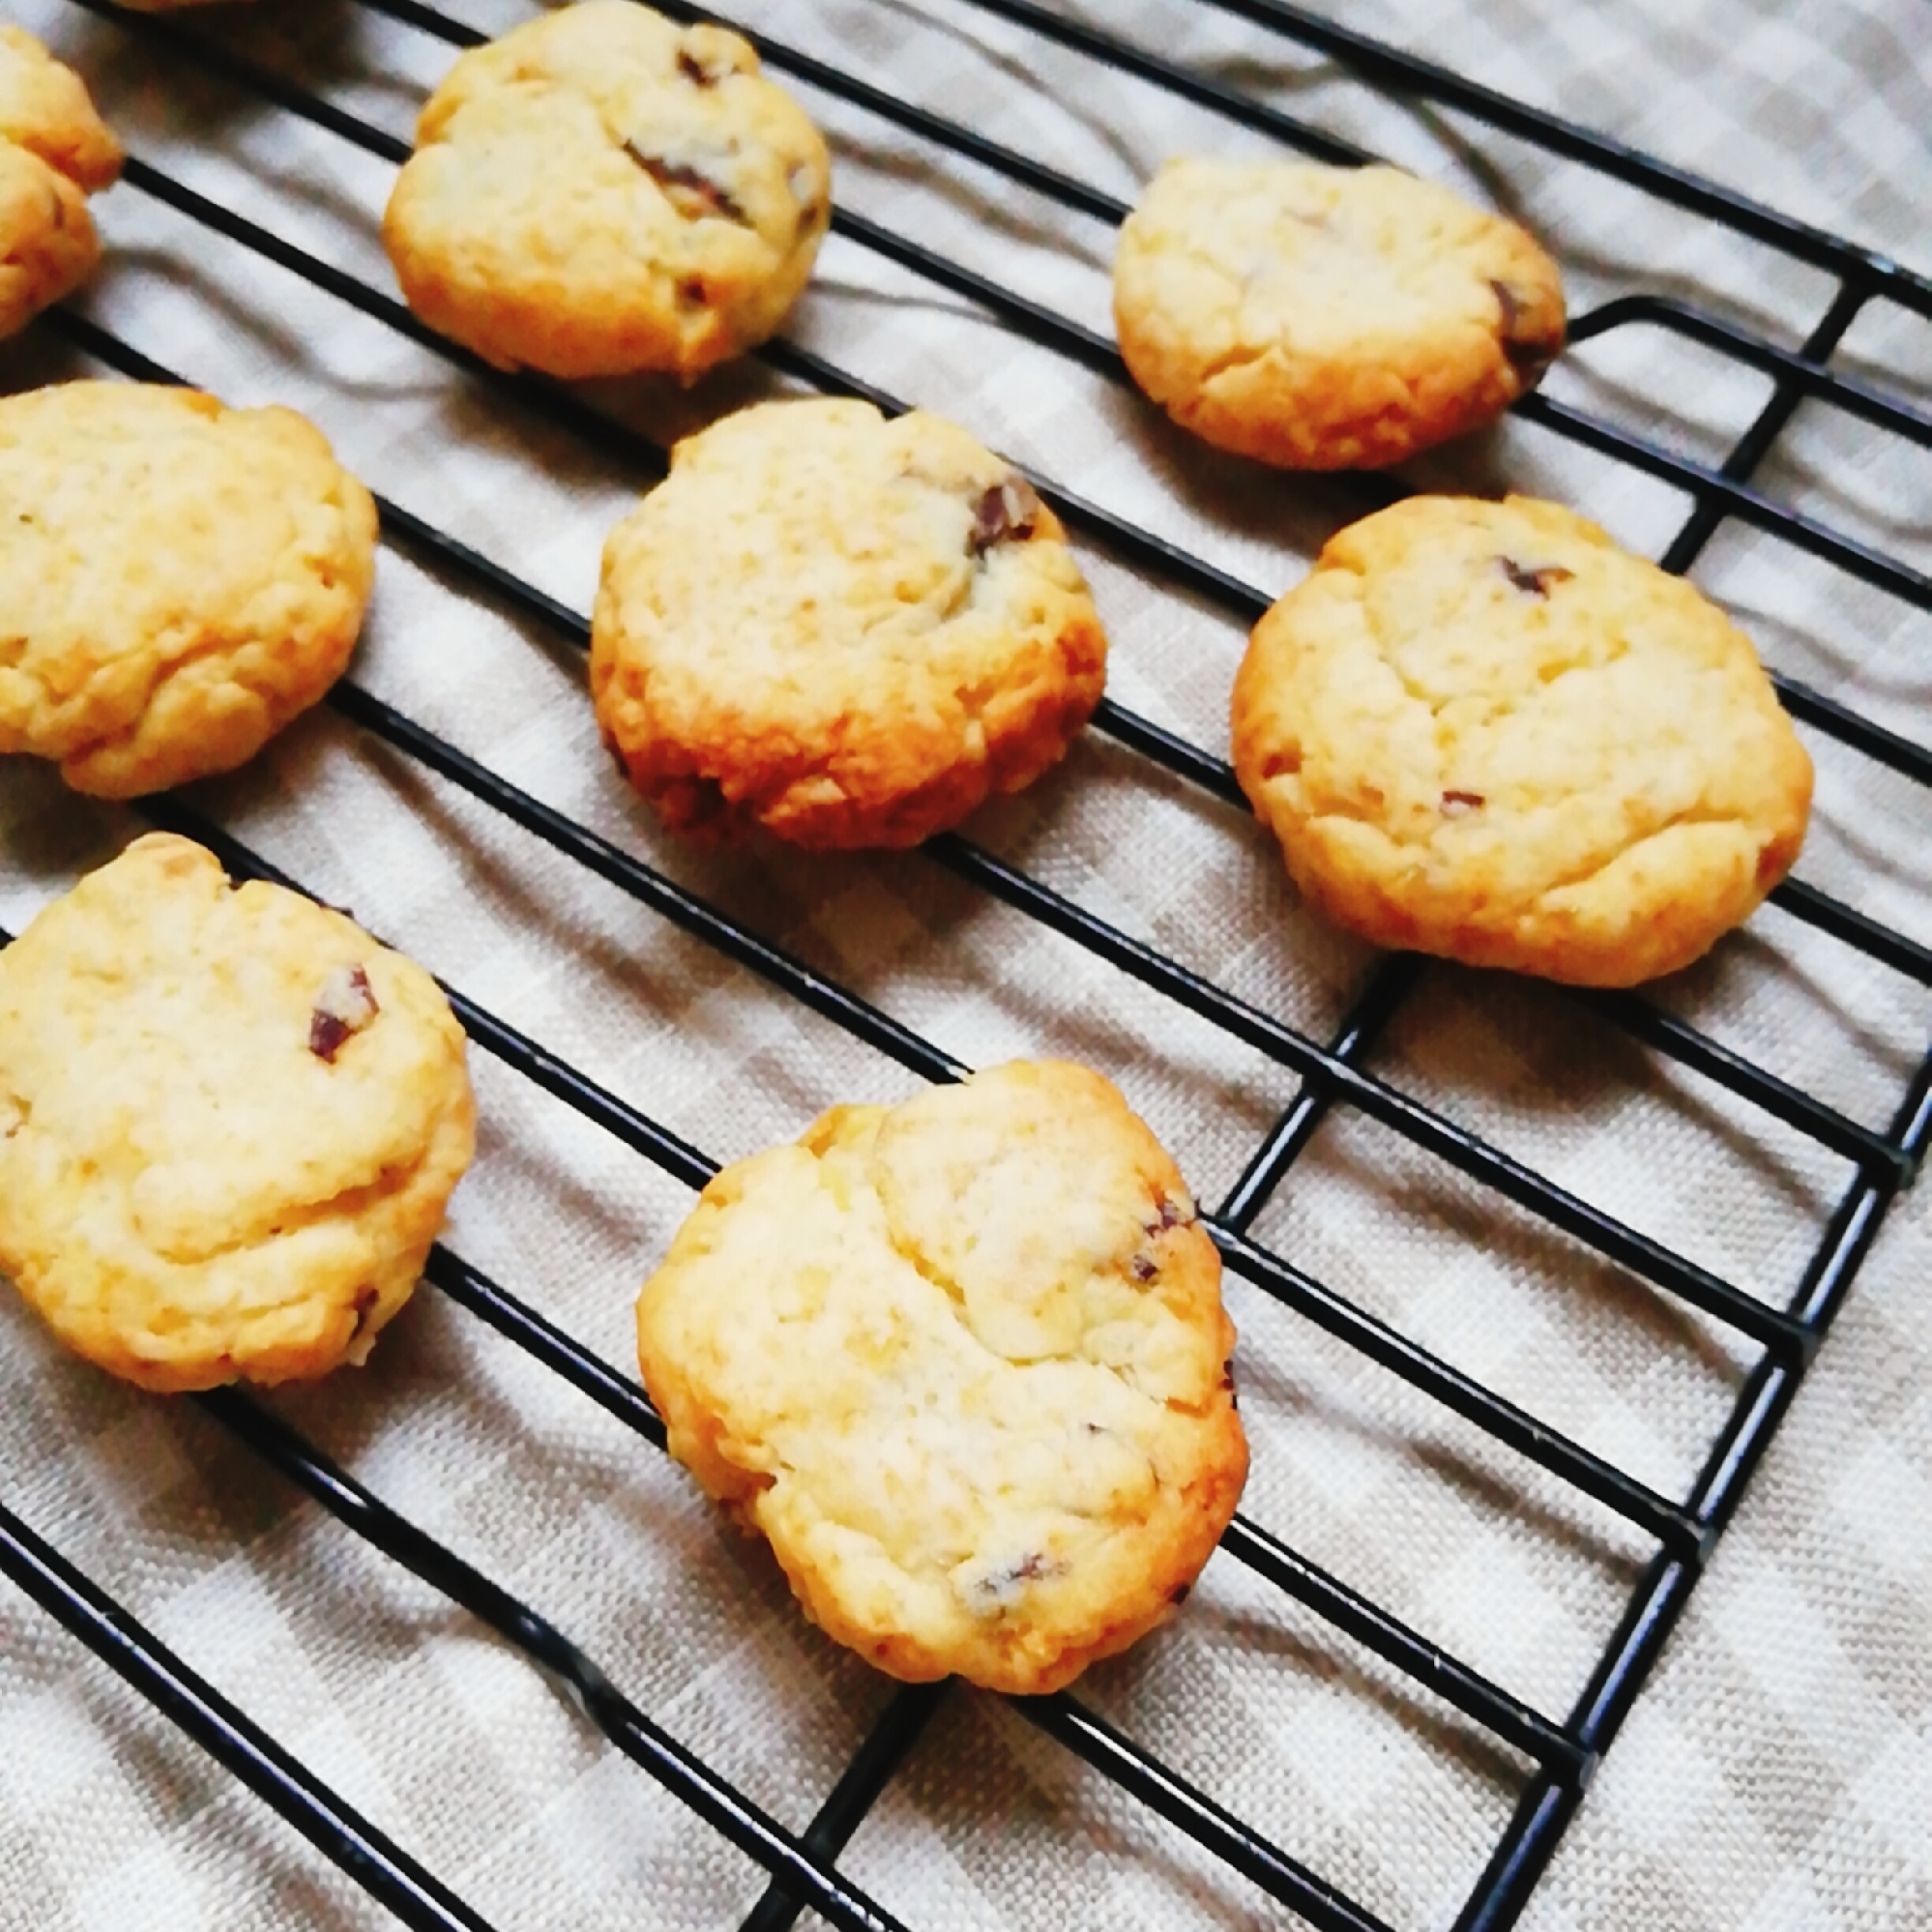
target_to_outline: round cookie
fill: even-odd
[[[410,307],[431,326],[501,367],[528,366],[566,379],[669,370],[685,381],[768,338],[804,287],[830,220],[830,159],[819,132],[788,95],[760,74],[756,54],[741,37],[716,26],[681,27],[630,0],[581,0],[461,56],[424,107],[414,155],[400,171],[384,219],[384,241]]]
[[[749,407],[676,446],[669,477],[607,539],[593,628],[591,680],[600,722],[625,772],[674,831],[734,835],[755,825],[805,847],[907,846],[955,823],[991,794],[1021,789],[1058,760],[1100,699],[1106,641],[1059,521],[1016,474],[954,424],[919,411],[889,422],[864,401],[813,399]]]
[[[0,338],[15,334],[36,314],[78,286],[98,263],[101,245],[85,201],[87,193],[108,187],[117,177],[123,158],[118,142],[99,118],[80,79],[22,28],[0,23]]]
[[[0,957],[0,1265],[68,1346],[110,1372],[156,1391],[204,1389],[243,1377],[264,1384],[318,1376],[344,1361],[359,1362],[410,1295],[474,1144],[474,1112],[462,1034],[433,980],[417,965],[378,945],[344,917],[269,883],[230,888],[213,855],[179,836],[144,836],[44,911]]]
[[[1114,267],[1114,309],[1121,351],[1135,382],[1178,423],[1218,447],[1289,469],[1384,466],[1484,423],[1535,384],[1565,342],[1565,305],[1557,266],[1522,227],[1471,206],[1446,188],[1386,165],[1350,169],[1289,161],[1249,163],[1192,157],[1165,164],[1122,228]]]
[[[893,1107],[834,1107],[801,1138],[728,1167],[711,1183],[637,1303],[640,1368],[678,1458],[741,1522],[765,1534],[811,1621],[888,1673],[916,1682],[952,1674],[1016,1695],[1051,1691],[1164,1621],[1208,1559],[1237,1504],[1248,1461],[1228,1366],[1235,1333],[1219,1303],[1219,1262],[1175,1165],[1107,1080],[1068,1063],[1014,1063]]]
[[[1414,497],[1342,531],[1326,545],[1313,572],[1257,624],[1234,687],[1234,766],[1250,803],[1275,833],[1301,890],[1333,921],[1378,943],[1587,985],[1624,986],[1683,968],[1748,916],[1796,861],[1808,818],[1812,768],[1746,636],[1692,586],[1619,549],[1600,529],[1555,504]]]
[[[80,382],[0,399],[0,598],[13,646],[0,659],[0,750],[56,759],[69,785],[102,797],[132,797],[237,767],[328,689],[350,659],[373,580],[376,514],[367,491],[338,464],[314,425],[285,408],[233,410],[195,391],[110,382]]]

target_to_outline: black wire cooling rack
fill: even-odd
[[[1420,961],[1385,959],[1332,1039],[1319,1042],[1232,996],[967,840],[949,834],[925,848],[939,864],[1298,1074],[1303,1084],[1207,1224],[1231,1269],[1311,1322],[1636,1527],[1655,1547],[1581,1696],[1561,1719],[1510,1695],[1243,1516],[1226,1533],[1225,1551],[1525,1756],[1535,1770],[1456,1923],[1465,1932],[1513,1923],[1637,1694],[1900,1187],[1912,1179],[1932,1123],[1932,1053],[1920,1060],[1884,1131],[1873,1131],[1637,996],[1581,996],[1601,1019],[1856,1164],[1788,1305],[1774,1307],[1595,1208],[1363,1068],[1363,1057],[1418,979]],[[1687,1494],[1668,1496],[1568,1439],[1247,1238],[1255,1218],[1335,1103],[1357,1109],[1610,1260],[1745,1336],[1762,1350]],[[1572,320],[1573,342],[1641,324],[1668,331],[1771,379],[1771,397],[1715,469],[1540,395],[1516,405],[1521,417],[1688,495],[1694,507],[1663,555],[1666,569],[1686,571],[1728,518],[1752,526],[1921,611],[1932,610],[1932,578],[1755,490],[1751,481],[1800,401],[1814,399],[1886,432],[1932,449],[1932,417],[1828,366],[1850,326],[1875,301],[1932,319],[1932,278],[1278,0],[1214,0],[1227,13],[1332,59],[1374,87],[1445,106],[1829,274],[1837,291],[1797,353],[1683,300],[1625,295]],[[802,1835],[790,1833],[637,1708],[560,1631],[389,1508],[253,1399],[225,1390],[197,1398],[210,1414],[334,1516],[464,1608],[563,1683],[608,1740],[771,1875],[744,1932],[776,1932],[807,1906],[846,1929],[900,1925],[837,1869],[836,1859],[917,1740],[941,1689],[897,1692]],[[12,1511],[0,1506],[0,1569],[408,1926],[486,1932],[486,1921],[206,1683]],[[964,1067],[897,1021],[348,681],[329,700],[356,724],[922,1078],[953,1080]],[[1014,1704],[1022,1716],[1276,1899],[1332,1932],[1374,1932],[1383,1922],[1067,1693]],[[550,384],[494,371],[425,329],[397,302],[132,156],[125,182],[316,285],[652,477],[663,471],[663,450]],[[1127,208],[1087,185],[728,19],[772,66],[1081,214],[1117,223]],[[971,5],[1329,161],[1365,160],[1353,145],[1143,48],[1022,0],[971,0]],[[427,1278],[444,1293],[660,1449],[664,1431],[640,1389],[447,1247],[436,1248]],[[445,988],[471,1040],[692,1188],[716,1172],[705,1155],[454,988]],[[1127,379],[1112,341],[852,211],[838,211],[838,232],[976,304],[1011,329],[1114,382]],[[407,157],[404,143],[192,30],[76,3],[392,163]],[[1039,478],[1035,483],[1067,522],[1147,574],[1248,622],[1271,600],[1253,587]],[[385,539],[430,557],[448,578],[583,646],[585,619],[395,503],[380,501]],[[1774,903],[1919,985],[1932,985],[1932,949],[1794,879]],[[1802,684],[1776,680],[1795,717],[1921,787],[1932,784],[1932,752]],[[1226,764],[1109,700],[1095,723],[1150,760],[1224,800],[1241,798]],[[129,377],[170,382],[174,375],[81,314],[61,310],[41,325]],[[820,390],[903,406],[826,361],[780,340],[761,352],[770,366]],[[237,875],[281,876],[176,801],[159,800],[147,816],[207,843]],[[370,10],[460,47],[483,36],[416,0],[361,0]],[[681,20],[720,17],[659,0]]]

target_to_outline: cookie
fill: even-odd
[[[368,492],[336,461],[319,431],[286,408],[234,410],[191,390],[83,381],[0,400],[0,598],[12,645],[0,659],[0,749],[56,759],[69,785],[102,797],[128,798],[237,767],[325,691],[348,663],[373,581],[376,514]]]
[[[1121,230],[1114,271],[1114,306],[1120,347],[1134,381],[1178,423],[1217,447],[1286,468],[1321,470],[1387,465],[1486,422],[1534,385],[1565,342],[1565,304],[1557,266],[1522,227],[1471,206],[1446,188],[1385,165],[1352,169],[1285,161],[1248,163],[1193,157],[1165,164]]]
[[[908,846],[958,821],[992,793],[1019,790],[1058,760],[1103,692],[1106,640],[1060,523],[1021,478],[956,425],[919,411],[889,422],[864,401],[817,400],[765,404],[739,412],[675,448],[669,476],[607,539],[593,628],[591,681],[600,725],[625,773],[675,832],[728,836],[757,826],[802,846]]]
[[[117,140],[98,117],[81,80],[23,29],[0,23],[0,338],[16,333],[36,314],[78,286],[98,263],[101,246],[86,202],[87,193],[105,188],[117,178],[123,156]]]
[[[378,945],[346,918],[269,883],[230,889],[216,859],[188,839],[146,835],[45,910],[0,957],[0,1267],[69,1347],[116,1375],[160,1392],[319,1376],[342,1361],[359,1362],[410,1295],[473,1147],[474,1112],[462,1034],[434,981],[417,965]]]
[[[791,98],[761,74],[756,54],[740,36],[711,25],[683,28],[630,0],[589,0],[532,21],[460,57],[422,111],[415,154],[400,171],[384,219],[384,240],[408,304],[429,325],[505,369],[526,366],[568,379],[667,370],[685,381],[768,338],[804,287],[830,220],[830,161],[820,133]]]
[[[1244,791],[1277,837],[1301,890],[1334,922],[1378,943],[1583,984],[1622,987],[1683,968],[1747,917],[1795,863],[1808,819],[1812,768],[1746,636],[1692,586],[1619,549],[1600,529],[1555,504],[1417,497],[1375,514],[1332,538],[1310,575],[1257,624],[1233,689],[1233,758]]]
[[[1235,1509],[1248,1460],[1229,1367],[1235,1333],[1219,1303],[1219,1262],[1174,1163],[1107,1080],[1076,1065],[1014,1063],[893,1107],[834,1107],[799,1139],[725,1168],[709,1186],[637,1303],[640,1367],[676,1456],[738,1519],[767,1537],[807,1617],[894,1677],[920,1682],[956,1673],[985,1687],[1025,1695],[1055,1689],[1164,1621],[1204,1565]]]

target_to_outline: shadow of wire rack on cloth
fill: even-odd
[[[1932,1055],[1920,1056],[1884,1129],[1872,1129],[1641,996],[1573,996],[1593,1015],[1854,1164],[1789,1305],[1778,1308],[1592,1204],[1367,1069],[1365,1060],[1419,981],[1420,961],[1385,960],[1326,1043],[1245,1003],[977,844],[950,835],[925,847],[931,861],[1299,1075],[1303,1084],[1208,1222],[1232,1271],[1452,1413],[1619,1515],[1655,1548],[1574,1708],[1555,1719],[1466,1664],[1244,1515],[1228,1531],[1225,1552],[1486,1730],[1531,1765],[1510,1821],[1455,1922],[1470,1931],[1513,1923],[1646,1678],[1932,1127]],[[1355,1109],[1590,1249],[1730,1329],[1761,1351],[1692,1484],[1671,1497],[1558,1431],[1251,1239],[1250,1229],[1332,1107]],[[1335,59],[1370,84],[1442,105],[1830,275],[1837,292],[1796,352],[1679,297],[1625,294],[1574,319],[1577,343],[1639,326],[1664,330],[1770,380],[1771,397],[1715,468],[1542,395],[1518,404],[1520,418],[1688,495],[1694,505],[1662,559],[1685,571],[1732,518],[1919,611],[1932,611],[1932,581],[1910,562],[1758,492],[1751,482],[1801,402],[1811,400],[1928,450],[1932,414],[1828,366],[1847,332],[1875,301],[1932,319],[1932,282],[1888,260],[1275,0],[1215,0],[1224,12]],[[776,1932],[806,1907],[842,1928],[899,1926],[836,1862],[918,1741],[944,1689],[901,1689],[803,1832],[794,1835],[641,1711],[560,1630],[389,1507],[259,1402],[228,1390],[199,1398],[205,1410],[331,1514],[473,1615],[553,1677],[607,1738],[771,1876],[746,1932]],[[488,1922],[188,1666],[17,1515],[0,1506],[0,1568],[408,1926],[476,1929]],[[348,681],[329,700],[351,722],[923,1079],[959,1078],[960,1062],[863,998]],[[1068,1693],[1015,1704],[1025,1719],[1314,1925],[1369,1932],[1386,1922]],[[126,183],[410,337],[511,398],[655,476],[662,449],[548,383],[497,373],[425,330],[393,298],[134,156]],[[748,32],[771,66],[1083,217],[1117,223],[1125,205],[1085,184],[786,44]],[[1022,0],[971,0],[972,6],[1323,160],[1361,161],[1360,148],[1141,47]],[[691,1187],[717,1171],[710,1156],[454,988],[449,990],[471,1041]],[[446,1246],[431,1259],[432,1285],[659,1448],[663,1430],[638,1386]],[[841,208],[834,228],[1111,383],[1126,379],[1111,340],[903,234]],[[406,158],[406,143],[210,38],[209,34],[73,2],[391,163]],[[1081,534],[1155,580],[1247,622],[1271,601],[1261,590],[1040,477],[1040,491]],[[381,502],[384,540],[420,553],[455,582],[582,647],[585,617],[395,502]],[[1804,724],[1917,787],[1932,785],[1932,749],[1792,677],[1777,678],[1781,698]],[[1932,949],[1816,888],[1792,879],[1773,897],[1780,909],[1921,986],[1932,984]],[[1098,727],[1180,778],[1238,804],[1225,761],[1108,699]],[[175,373],[71,309],[42,325],[124,375],[161,382]],[[773,370],[815,389],[905,406],[818,356],[780,339],[760,352]],[[236,875],[281,876],[235,838],[173,800],[154,801],[145,815],[209,844]],[[361,0],[362,6],[455,47],[483,36],[415,0]],[[722,17],[668,4],[684,19]]]

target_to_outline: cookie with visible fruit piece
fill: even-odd
[[[793,1142],[731,1165],[711,1183],[637,1303],[640,1366],[676,1455],[739,1520],[768,1537],[806,1614],[830,1635],[894,1676],[919,1682],[951,1674],[1016,1695],[1052,1691],[1164,1621],[1188,1591],[1235,1510],[1248,1457],[1232,1390],[1233,1329],[1219,1302],[1219,1260],[1173,1161],[1109,1081],[1082,1067],[1050,1062],[1009,1064],[897,1105],[834,1107]]]
[[[462,1033],[434,981],[416,964],[377,944],[345,917],[270,883],[229,886],[216,858],[188,839],[153,834],[46,908],[0,956],[0,1266],[66,1345],[119,1377],[160,1392],[318,1377],[343,1361],[358,1363],[411,1294],[473,1148],[475,1117]]]
[[[957,822],[991,794],[1019,790],[1059,760],[1102,695],[1107,645],[1060,522],[1021,478],[958,426],[920,411],[890,421],[861,400],[809,400],[749,407],[677,446],[668,477],[608,537],[593,625],[591,681],[600,722],[624,772],[675,832],[733,836],[755,827],[816,849],[911,845]]]
[[[1277,836],[1301,890],[1332,920],[1377,943],[1587,985],[1625,986],[1684,967],[1747,918],[1795,863],[1807,823],[1813,769],[1746,635],[1691,585],[1620,549],[1602,530],[1556,504],[1415,497],[1345,529],[1327,544],[1312,573],[1261,618],[1238,675],[1233,697],[1233,762],[1249,802]]]
[[[1351,169],[1290,161],[1249,162],[1191,157],[1165,164],[1122,228],[1114,266],[1114,306],[1120,348],[1134,381],[1178,423],[1217,447],[1286,468],[1322,470],[1391,464],[1491,419],[1537,382],[1565,342],[1565,305],[1558,267],[1523,227],[1473,206],[1446,188],[1386,165]]]
[[[801,107],[765,76],[747,42],[715,25],[681,27],[630,0],[581,0],[462,55],[424,106],[414,154],[399,173],[384,218],[384,240],[409,306],[428,324],[495,365],[573,379],[666,370],[685,381],[768,338],[805,284],[831,218],[831,171],[826,143]]]
[[[87,204],[87,195],[107,187],[118,177],[123,158],[119,142],[101,120],[80,78],[22,28],[0,23],[0,338],[16,334],[35,314],[79,286],[100,260],[100,243]]]

